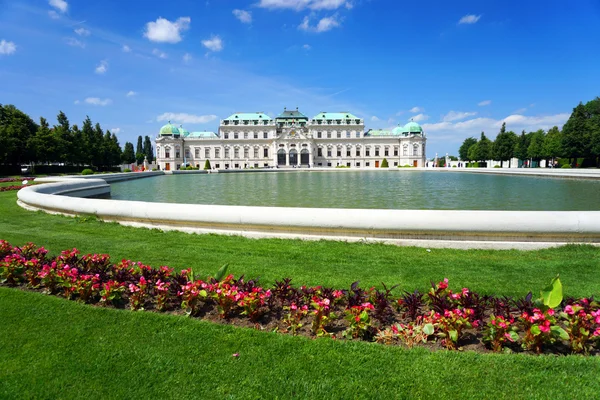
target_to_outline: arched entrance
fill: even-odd
[[[309,165],[309,153],[308,149],[302,149],[300,153],[301,166],[302,165]]]
[[[284,149],[279,149],[277,155],[277,164],[281,166],[282,165],[286,165],[286,153]]]
[[[289,164],[292,165],[297,165],[298,163],[298,153],[296,149],[291,149],[289,153]]]

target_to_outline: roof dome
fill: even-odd
[[[179,132],[181,135],[181,136],[185,137],[189,136],[190,132],[188,131],[180,125],[179,129],[178,127]]]
[[[402,134],[403,130],[404,127],[399,125],[393,129],[392,132],[393,135],[398,135]]]
[[[163,136],[169,135],[180,134],[180,130],[175,126],[170,123],[170,121],[160,129],[160,135]]]
[[[413,121],[411,121],[405,125],[403,129],[403,133],[415,133],[422,134],[423,130],[421,126],[417,123]]]

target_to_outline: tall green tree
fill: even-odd
[[[527,153],[529,145],[530,137],[526,134],[525,130],[523,130],[517,141],[514,152],[514,156],[520,160],[526,160],[528,157],[528,153]]]
[[[480,139],[477,144],[477,161],[486,161],[492,159],[492,143],[486,136],[482,131]]]
[[[538,163],[538,167],[541,159],[544,158],[545,154],[543,150],[545,138],[545,131],[541,129],[532,133],[530,143],[527,150],[527,154],[529,158]]]
[[[55,161],[63,163],[72,163],[73,141],[72,133],[69,121],[66,115],[61,110],[57,116],[58,124],[54,126],[53,130],[52,130],[57,148]]]
[[[502,128],[500,132],[497,136],[493,144],[493,159],[501,161],[509,161],[509,169],[511,166],[511,160],[514,156],[515,147],[518,139],[515,133],[511,131],[506,132],[505,128],[505,124],[503,122]]]
[[[122,151],[117,137],[116,134],[112,133],[111,136],[110,160],[110,165],[113,166],[120,164],[121,160],[121,155]]]
[[[143,148],[143,152],[149,163],[152,163],[154,159],[154,153],[152,144],[150,139],[149,136],[145,136],[144,139]]]
[[[95,138],[95,134],[91,119],[87,116],[83,123],[81,131],[83,139],[84,147],[82,147],[82,151],[81,158],[82,164],[92,165],[97,146]]]
[[[136,160],[133,143],[129,142],[126,142],[124,148],[121,158],[122,162],[128,164],[130,164],[136,162]]]
[[[143,163],[144,157],[143,144],[142,140],[142,136],[140,135],[137,140],[136,153],[135,155],[137,164],[139,165]]]
[[[469,147],[468,154],[468,160],[471,161],[478,161],[479,152],[478,149],[478,143],[475,143]]]
[[[544,142],[543,149],[544,157],[551,158],[553,164],[555,158],[562,156],[563,152],[562,147],[562,134],[558,127],[555,126],[549,130],[547,134]]]
[[[12,105],[2,106],[0,103],[0,164],[6,164],[17,165],[33,161],[33,155],[28,145],[29,139],[35,135],[37,130],[37,125],[29,116]]]
[[[58,145],[57,140],[46,119],[40,116],[40,123],[34,136],[30,137],[28,145],[33,155],[32,159],[37,162],[43,163],[56,162],[58,158],[57,156],[60,150]]]
[[[575,107],[569,119],[565,124],[563,128],[563,144],[564,155],[572,159],[576,159],[580,157],[586,157],[590,155],[591,134],[590,127],[587,121],[588,117],[586,109],[584,105],[581,103]]]
[[[103,130],[100,124],[96,123],[94,130],[94,141],[95,145],[94,149],[92,153],[92,165],[97,166],[102,165],[106,165],[104,141],[105,137]]]
[[[71,129],[72,140],[71,143],[71,148],[68,159],[71,164],[78,165],[84,165],[86,162],[85,141],[83,133],[79,128],[77,124],[74,124]]]
[[[458,150],[459,156],[462,160],[468,161],[472,161],[472,160],[469,156],[469,148],[473,145],[477,143],[477,139],[473,137],[468,137],[470,138],[466,138]]]

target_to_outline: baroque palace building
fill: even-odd
[[[182,127],[173,126],[170,122],[162,127],[156,140],[156,160],[159,170],[179,169],[183,166],[193,166],[202,169],[208,159],[212,168],[220,169],[305,167],[327,167],[378,168],[385,157],[390,167],[406,166],[425,167],[425,154],[426,138],[421,126],[412,121],[403,126],[398,126],[392,130],[365,130],[364,120],[348,112],[322,112],[310,119],[296,109],[292,111],[285,110],[274,119],[263,113],[236,113],[221,121],[218,132],[189,132]]]

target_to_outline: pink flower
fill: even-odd
[[[569,315],[573,315],[574,313],[573,307],[571,305],[567,305],[564,309],[565,313],[567,313]]]
[[[290,307],[291,310],[297,310],[297,307],[295,303],[292,303]]]
[[[549,316],[553,316],[555,313],[554,309],[550,308],[551,309],[548,309],[547,313]]]
[[[140,291],[140,288],[133,284],[130,284],[129,287],[130,292],[135,293]]]
[[[504,336],[506,339],[512,342],[514,342],[514,341],[510,334],[509,333],[505,333]]]
[[[550,327],[545,325],[546,324],[541,324],[537,327],[539,327],[540,331],[546,333],[550,331]]]
[[[239,353],[235,353],[231,355],[233,356],[231,357],[235,357],[235,358],[239,357]]]

